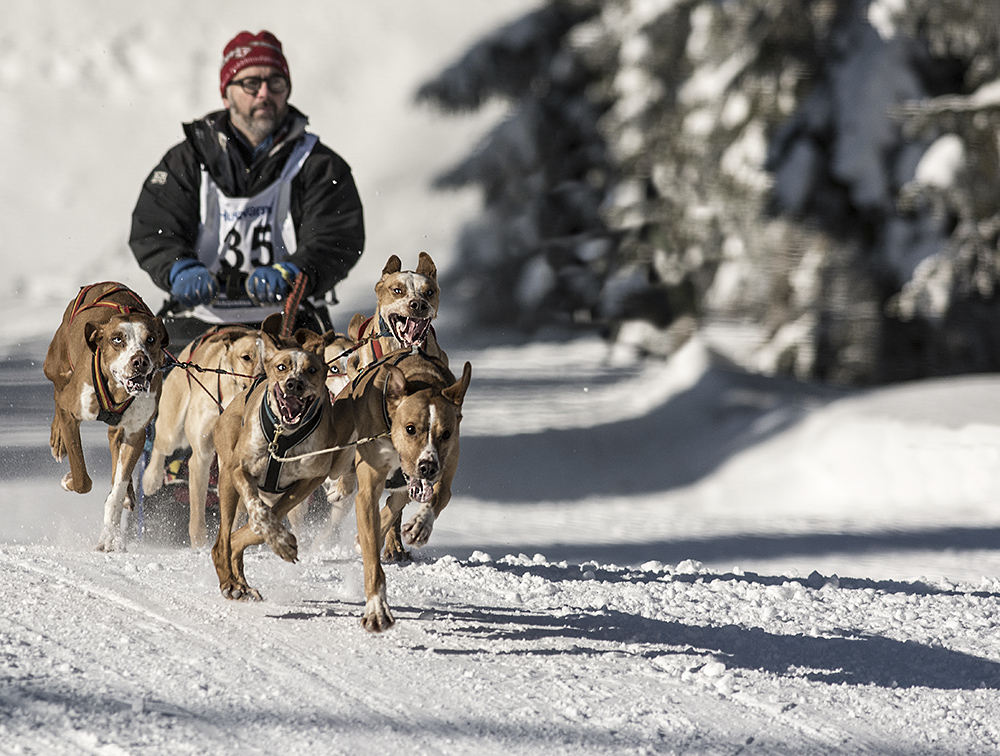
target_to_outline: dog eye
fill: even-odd
[[[407,425],[405,429],[407,433],[407,434],[412,435],[411,436],[416,434],[417,430],[414,424],[413,425],[412,423]]]
[[[246,354],[245,354],[241,356],[241,359],[245,362],[249,362],[252,360],[251,359],[250,355]]]
[[[286,370],[286,365],[282,364],[278,364],[275,369],[279,371],[280,372],[282,372]]]
[[[116,335],[111,338],[111,342],[114,344],[118,345],[123,343],[123,337],[119,335]]]
[[[443,440],[447,440],[451,438],[452,432],[449,430],[445,430],[442,434],[442,436],[441,436]]]
[[[156,337],[152,335],[148,335],[146,339],[146,343],[150,345],[152,345],[156,343]]]
[[[402,289],[398,287],[394,287],[392,290],[394,294],[399,295],[403,293]]]
[[[317,371],[318,370],[314,367],[309,367],[306,371],[310,374],[315,374]]]

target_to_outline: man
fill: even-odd
[[[307,117],[288,103],[291,87],[289,68],[279,40],[267,30],[254,35],[243,30],[225,46],[220,73],[220,90],[225,108],[183,126],[186,140],[169,150],[144,183],[133,214],[130,245],[139,265],[171,296],[170,310],[199,329],[174,329],[178,336],[191,336],[204,330],[204,323],[236,322],[257,323],[280,309],[297,281],[305,298],[321,297],[343,279],[359,258],[364,246],[363,208],[348,163],[306,130]]]

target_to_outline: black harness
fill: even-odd
[[[322,419],[324,402],[315,399],[306,416],[292,434],[281,433],[281,422],[270,407],[266,389],[260,403],[259,418],[263,434],[268,442],[269,457],[264,482],[258,486],[259,490],[273,494],[282,494],[292,486],[279,487],[278,482],[283,462],[279,458],[285,457],[287,451],[302,442],[314,432]],[[265,380],[266,376],[262,375],[257,378],[248,392],[248,398],[258,384]]]

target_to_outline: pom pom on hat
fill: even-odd
[[[243,30],[225,45],[220,72],[220,93],[224,97],[227,86],[239,71],[249,66],[271,66],[278,69],[290,82],[290,76],[287,62],[283,54],[281,42],[270,32],[263,30],[255,35]]]

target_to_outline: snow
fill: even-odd
[[[961,138],[954,134],[946,134],[939,137],[929,145],[919,162],[915,171],[914,180],[921,184],[943,188],[948,188],[955,184],[956,177],[966,159],[966,152],[964,143]]]
[[[302,3],[303,18],[271,23],[261,5],[173,3],[169,18],[184,18],[184,34],[118,4],[21,4],[12,20],[14,51],[0,59],[5,95],[0,193],[10,210],[11,247],[29,251],[7,256],[2,325],[0,517],[0,752],[57,756],[209,753],[652,754],[987,754],[1000,748],[1000,602],[1000,376],[968,376],[853,392],[742,373],[723,362],[697,335],[668,363],[646,360],[592,337],[517,342],[464,331],[449,315],[445,289],[438,335],[454,363],[473,362],[455,497],[411,565],[387,565],[387,590],[398,625],[376,637],[359,628],[364,589],[350,521],[332,542],[306,530],[299,564],[286,564],[265,549],[247,553],[247,575],[267,601],[246,605],[222,599],[208,553],[135,536],[124,554],[94,552],[110,468],[103,429],[89,423],[83,433],[95,489],[84,497],[61,491],[62,467],[47,455],[52,391],[39,370],[47,339],[77,286],[111,274],[139,287],[143,280],[122,245],[137,184],[177,133],[177,122],[211,107],[212,68],[235,15],[214,8],[245,9],[246,27],[271,26],[287,44],[301,106],[355,167],[369,213],[372,245],[343,290],[342,317],[372,306],[371,288],[390,251],[414,262],[418,239],[443,267],[469,197],[430,195],[426,181],[476,138],[473,130],[409,112],[409,84],[467,46],[472,37],[528,6],[511,0],[471,13],[468,4],[436,0],[420,16],[383,3]],[[53,197],[67,200],[66,215],[49,217]],[[43,121],[30,130],[23,123],[39,104]],[[358,53],[366,48],[393,53],[377,62]],[[324,106],[324,75],[335,80]],[[54,138],[72,125],[70,145]]]

